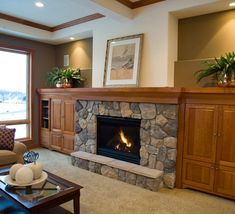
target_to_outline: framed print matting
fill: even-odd
[[[140,63],[141,53],[142,46],[143,34],[135,35],[124,37],[113,39],[107,41],[106,57],[105,61],[104,84],[104,86],[108,87],[115,86],[138,86],[139,74]]]

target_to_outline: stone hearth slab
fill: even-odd
[[[137,165],[135,164],[129,163],[124,161],[113,159],[113,161],[108,164],[109,166],[123,170],[128,171],[129,171]]]
[[[146,188],[157,192],[160,187],[160,184],[162,180],[163,172],[156,169],[152,169],[138,165],[130,163],[99,155],[79,151],[71,153],[73,165],[95,172],[105,175],[109,177],[116,178],[120,180]],[[123,172],[128,173],[128,178],[125,173],[125,178],[119,177]],[[99,166],[96,166],[96,169],[93,169],[95,165],[93,164],[99,164]],[[137,180],[137,176],[139,176]]]
[[[137,165],[138,166],[136,166],[132,168],[131,169],[130,171],[136,174],[142,175],[148,177],[153,178],[157,178],[162,176],[163,175],[163,171],[158,170],[154,169],[152,169],[145,167]]]
[[[75,152],[71,153],[71,157],[72,156],[84,159],[89,160],[89,158],[93,155],[90,153],[85,152],[81,151],[77,151],[79,152]]]
[[[92,155],[89,160],[94,162],[102,164],[109,165],[109,163],[113,161],[115,159],[107,157],[99,155],[91,154]]]

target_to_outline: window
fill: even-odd
[[[0,111],[0,124],[4,124],[10,128],[15,128],[16,130],[15,139],[27,139],[31,138],[31,102],[30,91],[31,85],[30,81],[31,67],[31,62],[32,54],[29,52],[21,50],[10,49],[8,48],[0,47]]]

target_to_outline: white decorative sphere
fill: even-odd
[[[16,183],[22,185],[31,183],[33,180],[33,172],[31,168],[26,166],[24,166],[20,168],[16,171],[15,177]]]
[[[11,179],[15,180],[15,175],[19,168],[20,169],[22,166],[23,168],[23,165],[19,163],[20,164],[16,164],[12,165],[11,169],[10,167],[10,172],[9,173],[11,177]]]
[[[43,165],[41,163],[35,162],[37,163],[32,163],[28,165],[32,170],[33,171],[34,179],[39,179],[41,177],[43,169]]]

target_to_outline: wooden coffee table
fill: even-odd
[[[12,208],[15,214],[14,208],[30,214],[43,213],[51,208],[55,207],[71,200],[73,201],[74,214],[80,214],[80,189],[84,187],[81,186],[66,180],[51,173],[47,172],[48,176],[47,180],[40,184],[26,188],[24,187],[15,187],[7,185],[4,181],[4,177],[9,173],[9,169],[7,170],[0,170],[0,213],[4,213],[3,207],[3,203],[1,203],[1,198],[10,202],[15,206],[9,207],[5,213],[9,213]]]

